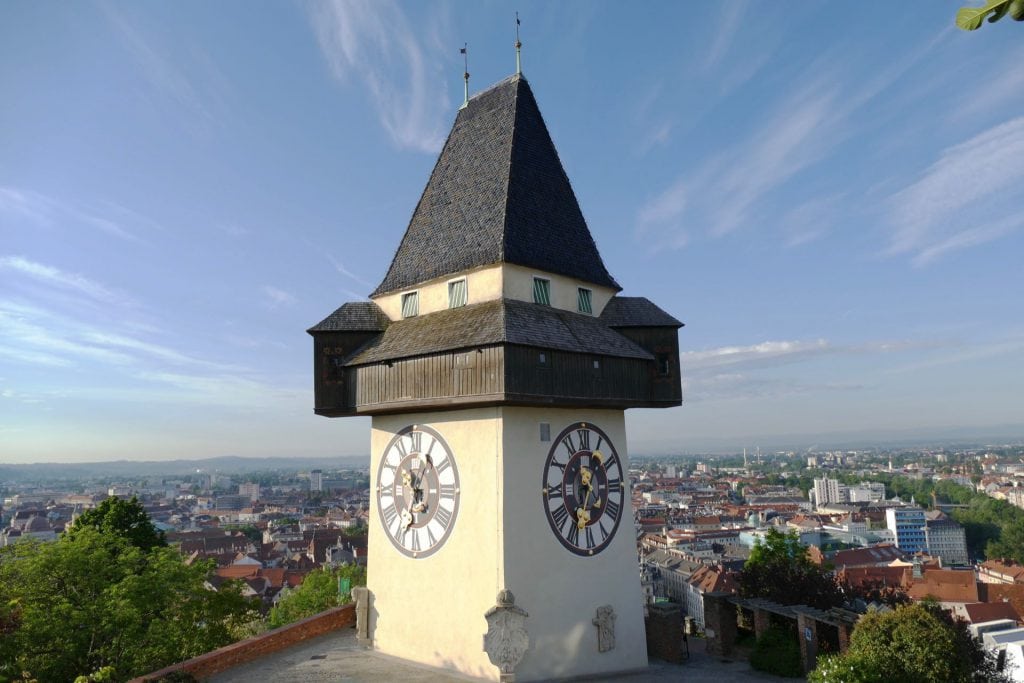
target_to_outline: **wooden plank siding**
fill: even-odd
[[[678,370],[670,377],[659,376],[655,362],[649,360],[600,356],[514,345],[497,345],[478,349],[432,354],[390,362],[344,368],[344,380],[332,382],[318,368],[315,413],[332,417],[434,409],[447,409],[491,405],[523,405],[579,407],[664,407],[679,405],[681,398]],[[666,335],[662,334],[654,337],[659,349],[668,347]],[[320,363],[329,356],[318,346]],[[673,368],[678,368],[678,355],[675,351]]]

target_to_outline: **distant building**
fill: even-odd
[[[323,474],[321,469],[315,469],[310,472],[310,491],[323,491]]]
[[[900,508],[887,508],[886,513],[887,528],[894,533],[897,548],[908,553],[927,551],[926,519],[924,510],[916,506],[909,506]]]
[[[883,483],[879,482],[864,482],[847,488],[847,502],[855,503],[858,502],[880,502],[884,500],[885,496],[885,487]]]
[[[836,480],[825,477],[818,479],[814,479],[814,491],[815,505],[819,507],[827,505],[831,503],[838,503],[847,502],[847,487]]]
[[[944,565],[968,565],[969,561],[964,528],[956,522],[939,511],[934,511],[926,514],[926,541],[929,554],[940,557]]]
[[[257,502],[260,498],[260,483],[245,483],[239,485],[238,490],[239,496],[247,497],[250,502]]]

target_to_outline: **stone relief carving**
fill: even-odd
[[[616,617],[612,605],[606,605],[597,608],[596,616],[591,622],[597,627],[598,643],[598,648],[599,652],[606,652],[615,648],[615,637],[614,626]]]
[[[496,605],[488,610],[484,615],[489,628],[483,639],[483,648],[492,663],[499,668],[501,683],[513,683],[515,679],[514,669],[522,659],[529,647],[529,636],[524,626],[528,613],[515,605],[515,598],[511,591],[505,589],[498,593]]]

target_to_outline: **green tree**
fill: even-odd
[[[770,528],[763,541],[757,540],[739,576],[740,595],[749,598],[763,598],[786,605],[806,605],[822,609],[843,605],[843,595],[837,583],[830,573],[812,562],[795,532],[785,533]]]
[[[819,657],[818,666],[808,677],[809,683],[887,683],[894,680],[903,683],[1002,683],[1009,680],[996,669],[994,656],[984,650],[979,643],[971,638],[964,621],[955,619],[933,602],[901,606],[892,612],[872,612],[861,618],[854,629],[848,650],[845,654]]]
[[[141,503],[134,496],[127,502],[111,495],[98,506],[81,514],[67,532],[72,537],[85,528],[92,528],[102,533],[120,536],[136,547],[144,551],[167,545],[164,533],[156,528]]]
[[[333,570],[320,569],[310,572],[299,587],[278,601],[268,616],[268,624],[270,628],[277,628],[351,601],[349,595],[339,595],[339,579],[349,579],[351,586],[366,585],[366,568],[355,565],[344,565]]]
[[[956,22],[957,26],[965,30],[975,30],[981,27],[987,16],[989,23],[994,23],[1008,14],[1016,21],[1024,21],[1024,0],[990,0],[982,7],[964,7],[957,11]]]
[[[78,676],[106,677],[105,666],[112,669],[108,679],[120,682],[235,641],[235,626],[252,617],[252,606],[235,583],[223,586],[216,593],[204,585],[213,565],[206,563],[185,564],[176,550],[160,546],[146,553],[123,537],[86,526],[51,543],[25,541],[0,550],[0,604],[17,603],[18,617],[14,630],[0,638],[0,680],[33,677],[42,683],[72,681]]]

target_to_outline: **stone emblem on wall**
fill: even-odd
[[[511,591],[505,589],[498,593],[496,605],[488,610],[484,615],[489,628],[483,639],[483,648],[492,663],[499,668],[501,683],[513,683],[515,679],[514,671],[529,647],[529,637],[524,625],[528,613],[515,605],[515,600]]]
[[[596,616],[591,622],[597,627],[598,641],[598,648],[599,652],[606,652],[615,648],[615,637],[614,626],[616,617],[612,605],[606,605],[597,608]]]

